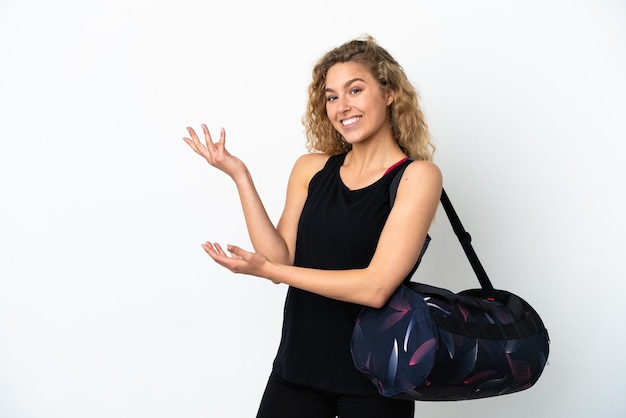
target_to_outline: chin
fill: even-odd
[[[345,142],[351,145],[357,144],[364,141],[364,139],[360,137],[357,137],[353,135],[351,136],[343,136]]]

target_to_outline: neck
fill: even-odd
[[[369,141],[365,143],[358,143],[354,144],[351,150],[346,157],[344,162],[344,166],[349,166],[351,170],[355,170],[357,172],[374,170],[379,169],[386,169],[406,156],[394,140],[391,138],[387,140],[373,141]]]
[[[392,139],[391,143],[381,144],[370,144],[356,143],[347,155],[340,170],[340,175],[344,184],[349,188],[353,190],[362,188],[371,184],[382,177],[386,173],[388,169],[399,161],[406,157],[402,152],[398,145]]]

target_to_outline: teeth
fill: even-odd
[[[352,117],[352,118],[341,121],[344,126],[354,123],[360,119],[360,117]]]

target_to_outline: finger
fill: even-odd
[[[196,146],[192,140],[193,139],[191,139],[187,137],[183,137],[183,140],[191,147],[193,151],[199,154],[201,154]]]
[[[219,243],[213,243],[213,247],[214,247],[217,254],[221,256],[228,257],[229,257],[220,245]]]
[[[183,140],[197,153],[201,155],[203,155],[202,154],[201,150],[202,146],[198,138],[198,137],[193,128],[189,127],[186,128],[190,136],[191,137],[184,137]]]
[[[207,242],[202,246],[215,258],[230,258],[229,256],[220,245],[221,244],[215,243]]]
[[[201,244],[201,247],[213,258],[218,255],[212,244],[210,242],[206,242],[203,244]]]
[[[225,144],[226,138],[225,129],[222,127],[220,130],[220,138],[217,145],[220,150],[221,148],[221,150],[225,149]]]
[[[232,245],[227,245],[227,249],[229,253],[235,257],[240,259],[244,259],[245,254],[246,256],[246,251],[245,251],[239,247]]]
[[[191,138],[191,140],[195,142],[198,141],[198,137],[195,131],[192,127],[188,127],[186,128]]]
[[[210,132],[207,127],[206,124],[201,124],[204,133],[206,146],[209,153],[215,152],[216,148],[216,147],[212,140],[212,138]]]

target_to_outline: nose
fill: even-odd
[[[351,109],[351,107],[348,100],[344,98],[338,98],[338,108],[339,112],[344,113],[345,113]]]

